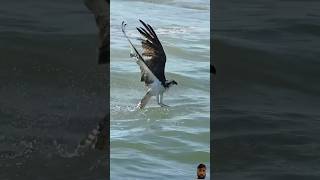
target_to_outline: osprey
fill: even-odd
[[[177,85],[177,82],[173,80],[167,80],[165,76],[165,70],[166,56],[163,48],[154,30],[150,25],[145,23],[141,20],[139,20],[144,27],[137,28],[138,32],[142,35],[143,38],[139,40],[141,40],[143,51],[141,55],[133,45],[130,40],[127,36],[125,32],[125,28],[126,24],[123,20],[122,25],[122,31],[124,35],[129,42],[132,49],[130,55],[132,57],[136,60],[136,63],[140,66],[141,74],[141,82],[145,82],[147,89],[147,93],[142,99],[137,106],[140,109],[145,107],[145,106],[152,96],[156,96],[158,105],[159,104],[161,107],[168,106],[163,103],[163,94],[167,89],[173,85]]]

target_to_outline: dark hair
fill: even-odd
[[[202,164],[202,163],[198,165],[197,169],[203,168],[207,169],[206,168],[205,164]]]

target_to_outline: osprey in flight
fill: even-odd
[[[134,58],[140,67],[141,73],[141,81],[144,82],[147,88],[147,92],[146,94],[139,103],[137,107],[141,109],[145,107],[145,106],[152,96],[156,96],[158,104],[163,107],[168,105],[163,104],[163,94],[169,87],[173,85],[177,85],[177,82],[173,80],[167,80],[165,76],[165,70],[166,56],[163,48],[154,30],[150,25],[145,23],[141,20],[138,20],[142,23],[143,27],[137,28],[138,32],[142,35],[143,39],[141,40],[143,51],[141,56],[130,40],[127,36],[125,32],[125,28],[126,24],[123,20],[122,25],[122,31],[124,35],[127,39],[132,49],[130,56]]]

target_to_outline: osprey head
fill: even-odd
[[[172,86],[173,85],[178,85],[178,83],[174,80],[167,80],[165,83],[165,88],[168,88]]]

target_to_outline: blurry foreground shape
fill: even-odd
[[[214,64],[210,65],[210,72],[214,74],[215,76],[216,74],[216,69]]]
[[[109,59],[109,27],[107,27],[109,20],[109,8],[110,0],[84,0],[84,2],[87,7],[94,15],[97,26],[99,30],[99,64],[107,64]],[[86,138],[82,140],[79,146],[79,149],[90,149],[89,147],[100,150],[104,150],[109,148],[109,122],[108,115],[105,115],[105,117],[99,120],[99,125],[90,132]],[[106,71],[106,69],[103,70]]]
[[[76,151],[79,152],[83,152],[87,151],[91,149],[95,149],[104,150],[108,148],[109,148],[108,133],[109,130],[108,125],[108,118],[107,114],[104,118],[99,121],[99,123],[96,128],[95,128],[89,133],[87,137],[81,140]]]
[[[109,21],[109,1],[105,0],[84,0],[84,2],[88,9],[93,13],[95,17],[96,23],[99,29],[99,37],[100,41],[99,52],[99,64],[104,64],[108,62],[109,56],[109,48],[106,46],[110,43],[107,40],[107,36],[109,33],[109,28],[107,28],[107,24]]]
[[[108,125],[107,123],[109,122],[107,118],[107,116],[106,116],[99,122],[98,129],[98,133],[99,131],[95,145],[95,148],[101,150],[105,150],[103,149],[109,148],[108,137],[108,132],[109,130]]]

